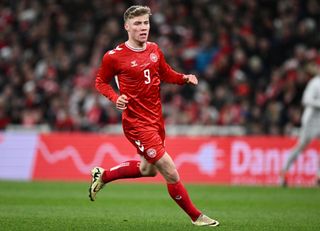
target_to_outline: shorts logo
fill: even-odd
[[[154,158],[155,157],[157,153],[155,149],[151,148],[147,150],[147,154],[150,158]]]
[[[144,146],[142,145],[140,140],[136,140],[135,143],[138,147],[141,152],[145,151],[144,150]]]
[[[153,62],[157,62],[158,60],[158,58],[156,54],[155,53],[151,53],[150,56],[150,60]]]

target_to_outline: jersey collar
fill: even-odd
[[[135,52],[141,52],[145,50],[146,50],[147,44],[146,42],[145,45],[145,46],[141,48],[135,48],[129,45],[128,42],[125,42],[125,46],[129,49]]]

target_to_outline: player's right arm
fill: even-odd
[[[113,102],[117,105],[117,100],[119,96],[114,90],[110,84],[110,81],[115,77],[116,73],[113,67],[115,65],[110,54],[106,53],[104,56],[99,69],[96,76],[95,85],[96,89],[103,95]]]

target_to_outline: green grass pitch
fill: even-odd
[[[207,227],[196,227],[192,225],[188,218],[168,196],[165,185],[157,184],[114,183],[106,186],[99,194],[95,203],[88,200],[88,184],[84,183],[48,182],[16,182],[0,181],[0,231],[11,230],[114,230],[120,231],[125,230],[135,231],[164,230],[207,230],[211,229],[220,230],[234,230],[238,231],[245,230],[320,230],[320,188],[291,188],[285,189],[273,187],[228,186],[206,185],[186,185],[189,192],[195,204],[207,214],[219,220],[221,225],[217,228]]]

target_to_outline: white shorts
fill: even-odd
[[[320,116],[318,117],[312,116],[306,123],[302,125],[301,129],[301,133],[300,133],[303,138],[308,139],[313,139],[317,137],[320,137]]]

